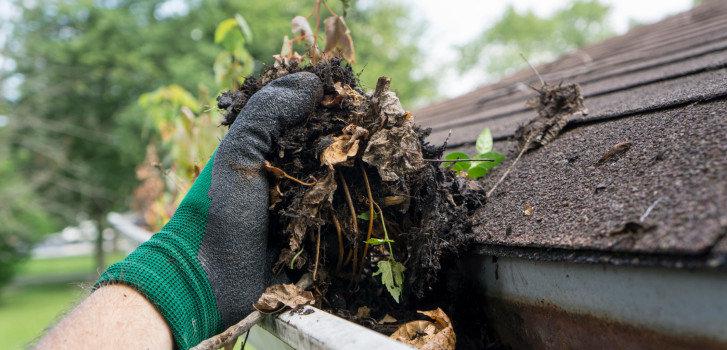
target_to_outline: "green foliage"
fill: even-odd
[[[513,69],[523,67],[525,63],[520,57],[520,53],[533,63],[553,59],[563,53],[603,39],[613,34],[613,30],[607,21],[610,11],[610,7],[598,0],[574,0],[569,5],[558,10],[548,17],[540,17],[530,10],[519,12],[511,4],[506,10],[500,20],[485,30],[476,38],[460,47],[461,58],[457,67],[463,72],[482,67],[493,76],[505,74]]]
[[[367,212],[363,212],[356,216],[361,220],[369,221],[370,216],[369,212],[365,211]],[[374,211],[374,219],[378,218],[378,216]]]
[[[452,152],[445,155],[444,160],[457,160],[461,159],[464,161],[456,162],[447,162],[443,163],[443,167],[450,169],[461,174],[465,174],[469,179],[478,179],[486,175],[492,169],[499,165],[505,160],[505,156],[492,150],[494,144],[491,132],[489,128],[485,128],[480,134],[476,141],[476,149],[478,153],[473,155],[469,155],[463,152]]]
[[[491,132],[489,128],[485,128],[480,134],[476,140],[476,149],[478,153],[486,153],[491,151],[493,147],[494,141],[493,143],[493,138]]]
[[[111,210],[127,210],[129,196],[137,185],[134,168],[143,161],[146,147],[150,140],[159,140],[162,128],[148,127],[160,121],[187,118],[176,107],[189,106],[196,118],[210,111],[220,86],[239,84],[238,76],[262,69],[279,50],[283,35],[290,33],[290,21],[296,15],[309,13],[313,2],[267,1],[229,1],[213,0],[185,1],[188,11],[172,16],[160,15],[157,11],[166,0],[127,0],[96,2],[85,0],[16,2],[20,14],[8,24],[10,40],[1,48],[3,56],[16,62],[14,67],[0,76],[20,78],[17,99],[9,102],[6,113],[15,123],[14,132],[6,136],[10,177],[0,182],[0,192],[10,193],[5,203],[14,198],[27,198],[21,207],[26,215],[12,231],[39,234],[58,229],[61,225],[74,222],[80,212],[99,219]],[[422,50],[415,40],[419,27],[409,19],[407,6],[387,1],[359,6],[351,1],[347,20],[352,30],[360,63],[353,68],[360,73],[365,85],[372,87],[379,75],[389,75],[404,104],[433,93],[433,79],[417,72]],[[237,13],[244,14],[244,21],[237,16],[220,30],[217,25]],[[187,119],[169,123],[175,128],[190,125]],[[138,104],[140,95],[151,91],[143,104]],[[186,101],[190,95],[197,100],[197,107]],[[3,228],[2,237],[10,237],[9,228]],[[179,95],[166,102],[165,94]]]
[[[43,207],[43,202],[33,191],[36,184],[28,181],[18,171],[17,164],[22,162],[22,159],[13,158],[13,156],[22,158],[30,155],[24,152],[14,154],[9,152],[8,135],[14,130],[12,121],[9,125],[0,129],[0,180],[0,221],[2,225],[0,229],[0,287],[6,284],[14,276],[15,268],[29,254],[32,244],[38,240],[42,233],[53,229],[54,223]]]
[[[405,266],[404,265],[392,259],[378,261],[377,267],[379,268],[373,274],[373,276],[381,275],[381,281],[387,289],[390,294],[397,303],[399,302],[403,286]]]
[[[370,245],[380,245],[384,244],[393,243],[394,241],[389,239],[373,238],[370,238],[364,242]]]

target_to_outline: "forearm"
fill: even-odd
[[[173,343],[172,334],[164,319],[150,302],[141,294],[132,288],[121,284],[115,284],[102,287],[95,291],[57,324],[39,342],[35,348],[42,349],[105,349],[109,348],[132,349],[173,349]]]

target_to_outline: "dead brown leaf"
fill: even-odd
[[[422,320],[409,322],[399,327],[390,337],[393,339],[415,347],[418,349],[435,350],[433,349],[450,350],[455,349],[456,341],[456,336],[448,316],[439,308],[434,310],[424,311],[417,311],[427,316],[434,320],[434,322]]]
[[[368,137],[368,130],[355,125],[356,124],[351,124],[342,129],[343,135],[337,136],[333,138],[333,142],[321,152],[320,159],[322,165],[332,166],[348,162],[349,158],[353,157],[359,152],[359,141]]]
[[[385,314],[383,318],[377,322],[380,324],[387,324],[396,323],[397,321],[397,319],[388,314]]]
[[[324,23],[326,38],[326,45],[323,53],[339,55],[351,63],[355,63],[355,51],[350,31],[345,22],[344,18],[340,16],[332,16],[325,19]]]
[[[277,203],[281,202],[284,196],[280,189],[279,184],[275,184],[275,185],[270,187],[269,192],[269,198],[270,196],[269,203],[269,209],[273,209],[277,204]]]
[[[310,291],[306,291],[293,284],[277,284],[266,288],[265,292],[261,295],[259,299],[253,306],[259,311],[265,313],[270,313],[280,311],[285,307],[294,308],[301,305],[313,304],[315,300],[313,295]]]
[[[353,108],[359,108],[364,101],[364,96],[363,96],[349,85],[340,83],[339,82],[334,83],[334,88],[339,95],[345,100],[349,102]]]
[[[366,306],[362,306],[357,309],[356,317],[359,318],[368,318],[370,315],[370,311],[372,310]]]
[[[315,225],[319,211],[324,202],[332,202],[332,197],[337,187],[333,170],[331,170],[321,179],[314,184],[304,195],[298,210],[298,215],[291,220],[286,230],[289,232],[289,252],[298,252],[301,246],[301,243],[309,226]]]
[[[421,145],[418,136],[412,127],[408,125],[398,127],[394,127],[390,129],[382,129],[373,134],[362,157],[365,162],[377,168],[383,181],[395,181],[405,175],[422,169],[425,165],[422,155]]]
[[[311,47],[314,45],[314,35],[307,19],[303,16],[295,16],[291,21],[291,32],[303,38]]]
[[[321,164],[331,166],[346,162],[350,157],[354,157],[357,153],[359,149],[359,141],[355,140],[349,145],[351,135],[342,135],[333,138],[333,143],[322,152],[320,158]]]
[[[292,64],[301,62],[303,58],[301,55],[294,51],[293,46],[293,40],[290,40],[286,34],[283,39],[283,43],[279,54],[273,55],[274,61],[274,67],[278,70],[283,70],[287,72],[286,68],[289,68]],[[279,73],[284,74],[282,71]]]
[[[526,202],[523,206],[523,214],[526,216],[530,216],[532,215],[534,211],[534,207],[529,203]]]

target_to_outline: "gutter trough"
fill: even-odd
[[[727,349],[727,272],[703,269],[687,270],[683,269],[560,262],[535,261],[509,257],[478,256],[474,265],[488,310],[488,319],[503,344],[514,349]]]
[[[727,349],[727,271],[704,268],[684,269],[669,267],[618,266],[611,264],[529,260],[516,257],[500,257],[493,255],[479,254],[471,257],[472,275],[479,281],[480,293],[473,291],[473,301],[486,304],[488,323],[505,348],[522,349]],[[257,349],[354,349],[375,350],[384,349],[403,350],[412,348],[371,330],[310,306],[268,317],[251,331],[248,342]],[[143,241],[142,229],[134,224],[131,216],[111,214],[108,221],[118,233]]]

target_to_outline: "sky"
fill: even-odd
[[[425,70],[436,73],[442,78],[439,85],[441,97],[455,96],[468,92],[489,80],[483,73],[473,72],[465,76],[460,76],[452,69],[445,68],[457,59],[455,46],[466,42],[477,36],[483,29],[493,24],[504,11],[508,4],[512,4],[518,10],[532,9],[537,15],[548,15],[571,2],[566,0],[512,0],[506,1],[484,0],[404,0],[410,3],[416,12],[415,16],[427,21],[427,29],[422,40],[428,47],[429,56],[426,60]],[[669,15],[684,11],[692,7],[692,0],[663,0],[659,1],[629,0],[604,0],[612,8],[609,20],[618,34],[626,33],[631,19],[641,23],[655,22]]]
[[[568,4],[569,0],[508,0],[504,1],[488,0],[401,0],[410,4],[414,12],[412,16],[419,18],[426,23],[426,30],[421,39],[425,46],[427,57],[422,60],[424,71],[435,73],[440,80],[439,84],[440,98],[455,96],[465,93],[490,80],[485,74],[474,71],[464,76],[459,75],[452,67],[457,57],[455,46],[466,42],[477,36],[483,29],[493,24],[504,11],[509,3],[519,10],[531,9],[539,15],[547,15]],[[692,0],[662,0],[658,1],[630,0],[602,0],[612,7],[610,21],[619,34],[626,32],[630,21],[636,21],[640,23],[650,23],[670,15],[689,9],[692,5]],[[7,38],[7,27],[2,25],[14,12],[8,0],[0,0],[0,46]],[[163,13],[173,14],[179,11],[184,11],[182,0],[170,0],[163,7]],[[12,63],[4,60],[0,54],[0,69]],[[240,1],[260,1],[258,0],[236,0]]]

